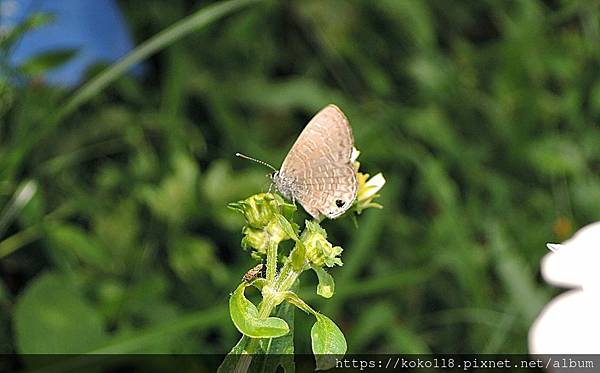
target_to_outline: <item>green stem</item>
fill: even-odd
[[[0,242],[0,259],[1,259],[11,254],[20,248],[38,239],[42,234],[40,225],[35,225],[15,234]]]
[[[302,269],[298,271],[294,269],[290,259],[282,269],[278,277],[274,287],[277,292],[281,292],[289,290],[293,285],[299,276],[303,271]]]
[[[73,209],[68,203],[67,203],[60,206],[53,211],[49,213],[39,222],[1,241],[0,242],[0,259],[10,255],[19,249],[31,243],[40,238],[43,234],[44,224],[55,220],[59,220],[69,216]]]
[[[269,240],[267,251],[266,267],[267,266],[266,272],[266,276],[267,284],[272,284],[275,278],[277,270],[277,255],[278,243],[271,240]]]
[[[267,280],[267,284],[264,286],[269,286],[274,290],[271,292],[267,292],[259,306],[259,318],[268,318],[279,301],[279,294],[290,289],[298,278],[302,271],[298,271],[294,270],[291,259],[286,262],[279,275],[275,277],[273,281]],[[253,353],[255,354],[259,344],[260,339],[256,338],[252,338],[245,349],[248,355],[241,356],[235,370],[236,373],[242,373],[246,372],[250,365]],[[269,269],[270,261],[268,256],[267,263],[267,272]],[[276,251],[277,245],[275,245],[275,253]]]
[[[265,286],[271,286],[273,290],[272,292],[267,292],[259,307],[259,318],[267,318],[273,310],[280,302],[280,294],[290,289],[301,273],[303,271],[295,271],[290,261],[288,261],[274,281]]]

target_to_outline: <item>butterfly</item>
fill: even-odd
[[[358,183],[356,175],[351,159],[354,143],[351,127],[344,113],[335,104],[330,104],[317,113],[309,122],[299,136],[285,158],[279,171],[265,163],[237,153],[236,155],[253,160],[271,167],[274,171],[271,177],[276,189],[288,200],[298,201],[309,215],[316,219],[323,215],[331,219],[339,217],[351,207],[357,195]]]

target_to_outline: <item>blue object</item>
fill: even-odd
[[[19,66],[31,58],[42,53],[64,50],[76,50],[75,56],[62,65],[47,72],[43,78],[46,83],[63,86],[74,86],[80,83],[87,68],[91,65],[99,62],[112,63],[128,53],[134,46],[123,18],[114,0],[0,0],[0,32],[5,33],[34,13],[48,13],[53,15],[54,21],[24,33],[8,57],[8,63],[13,66]]]

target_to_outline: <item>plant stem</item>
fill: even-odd
[[[271,244],[268,249],[267,258],[267,286],[271,287],[273,291],[265,293],[264,297],[259,306],[259,318],[265,318],[269,317],[274,308],[279,304],[280,300],[279,294],[290,289],[298,278],[302,271],[298,271],[294,270],[291,259],[286,262],[280,273],[271,280],[269,278],[269,268],[274,268],[276,271],[277,263],[277,244],[272,251]],[[253,353],[255,354],[259,344],[260,338],[251,338],[245,350],[248,355],[241,356],[235,369],[235,373],[242,373],[246,372],[250,365]],[[275,252],[274,257],[270,255],[271,251]],[[291,252],[290,259],[293,252]]]
[[[266,263],[267,267],[266,272],[266,279],[268,284],[272,284],[275,278],[277,270],[277,255],[278,243],[269,240],[269,243],[267,249],[267,256]]]

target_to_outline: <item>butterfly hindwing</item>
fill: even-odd
[[[340,216],[352,205],[356,197],[357,187],[355,172],[353,167],[348,165],[341,165],[334,167],[326,167],[328,172],[322,174],[314,177],[311,181],[303,185],[308,192],[303,194],[297,198],[302,205],[312,216],[318,217],[318,212],[332,219]],[[311,211],[306,208],[310,205]]]

